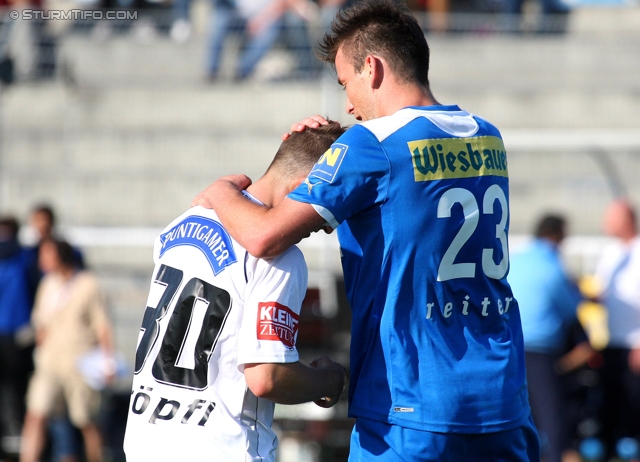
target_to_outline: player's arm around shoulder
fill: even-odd
[[[215,209],[222,223],[232,237],[238,242],[252,255],[259,258],[268,258],[276,256],[323,226],[324,220],[310,204],[295,201],[287,198],[274,208],[267,208],[254,203],[246,199],[241,192],[242,182],[236,181],[236,176],[229,176],[220,179],[213,183],[194,200],[193,204]]]
[[[297,201],[287,197],[275,208],[261,210],[264,214],[260,220],[244,231],[248,247],[244,246],[253,255],[262,258],[268,258],[277,256],[313,233],[322,229],[326,220],[315,210],[311,204]]]
[[[298,361],[290,363],[272,363],[246,364],[244,370],[245,379],[249,388],[256,396],[270,400],[280,404],[298,404],[313,401],[321,407],[330,407],[338,403],[346,382],[346,370],[343,366],[324,356],[315,360],[308,366]]]

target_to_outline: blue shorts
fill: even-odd
[[[368,462],[372,461],[387,462],[440,462],[444,461],[459,462],[540,462],[540,451],[538,435],[531,416],[523,425],[511,430],[493,433],[475,434],[438,433],[416,430],[362,418],[357,418],[351,437],[349,462]]]

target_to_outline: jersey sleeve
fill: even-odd
[[[296,345],[301,306],[306,293],[308,275],[305,261],[300,249],[293,247],[277,258],[268,260],[261,259],[255,260],[255,269],[248,283],[241,326],[239,330],[238,349],[238,366],[241,371],[243,365],[249,363],[285,363],[299,361]]]
[[[322,156],[312,170],[305,181],[287,196],[294,200],[311,204],[325,220],[335,228],[346,219],[386,198],[390,165],[387,155],[376,137],[365,127],[357,125],[350,129],[333,144]]]

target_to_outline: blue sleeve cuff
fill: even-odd
[[[320,216],[324,218],[327,223],[334,229],[338,227],[340,223],[336,219],[332,213],[326,208],[315,204],[311,204],[312,206]]]

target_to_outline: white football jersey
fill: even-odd
[[[154,254],[155,269],[137,345],[134,377],[124,444],[127,462],[172,461],[275,461],[276,436],[272,429],[274,403],[257,397],[247,388],[242,365],[249,363],[284,363],[297,361],[296,340],[300,310],[307,286],[307,269],[302,252],[294,246],[276,259],[255,259],[226,233],[214,211],[195,206],[173,221],[155,241]]]

